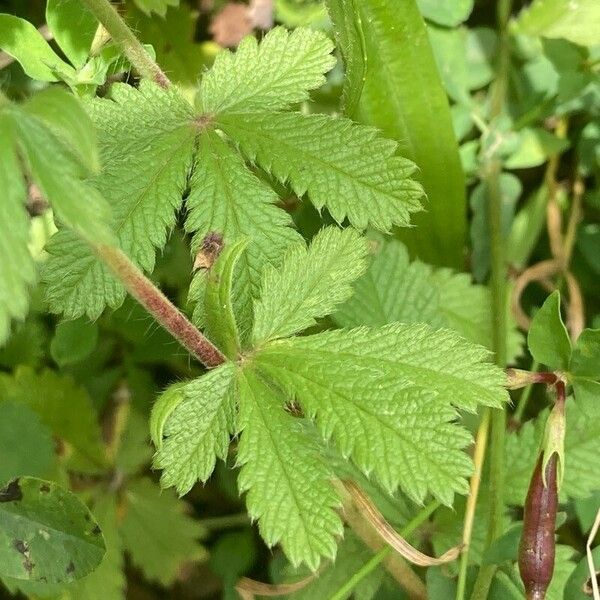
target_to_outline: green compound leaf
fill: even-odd
[[[240,491],[247,492],[246,503],[251,518],[258,520],[259,532],[269,547],[279,543],[294,566],[304,563],[315,572],[322,557],[334,558],[336,550],[336,537],[342,533],[342,522],[334,509],[340,502],[329,480],[332,475],[320,455],[319,448],[302,433],[300,423],[284,410],[284,401],[257,375],[251,371],[241,373],[239,381],[240,399],[239,427],[241,434],[238,450],[238,464],[242,466],[238,480]]]
[[[470,433],[453,423],[458,415],[450,403],[438,400],[436,393],[402,380],[380,376],[372,365],[363,364],[343,350],[336,359],[325,362],[316,338],[303,338],[312,341],[312,347],[305,345],[301,360],[292,342],[284,348],[265,349],[263,356],[256,357],[257,365],[285,389],[287,395],[296,399],[308,417],[315,420],[322,435],[326,440],[332,438],[341,454],[352,459],[365,474],[372,474],[391,495],[398,487],[415,501],[421,503],[429,492],[447,505],[452,505],[454,492],[468,493],[467,478],[473,469],[471,461],[463,450],[471,441]],[[332,349],[340,346],[333,343]]]
[[[564,478],[560,491],[561,501],[571,498],[580,499],[586,498],[600,488],[600,473],[596,467],[600,449],[600,419],[596,415],[592,419],[578,404],[567,400],[566,416],[565,453],[566,460]],[[505,452],[506,464],[510,466],[510,476],[507,480],[506,498],[509,504],[523,505],[527,491],[530,477],[539,454],[540,443],[543,436],[548,411],[543,411],[535,420],[525,423],[518,434],[514,434],[508,437]]]
[[[0,14],[0,48],[19,62],[27,75],[33,79],[41,81],[53,82],[65,77],[74,77],[75,73],[74,69],[60,58],[52,49],[36,28],[32,24],[25,20],[9,14]]]
[[[362,327],[350,330],[334,330],[310,336],[273,341],[259,353],[259,362],[285,369],[293,368],[293,362],[338,365],[341,361],[376,379],[388,377],[395,381],[410,383],[439,396],[439,402],[473,412],[479,404],[500,407],[509,398],[503,387],[505,380],[503,372],[491,363],[484,362],[491,354],[485,349],[466,341],[457,334],[448,330],[435,330],[427,325],[390,324],[379,328]]]
[[[53,483],[30,477],[23,477],[13,480],[0,490],[0,575],[20,579],[54,583],[74,581],[87,575],[100,563],[105,552],[105,545],[100,529],[83,503],[72,494]]]
[[[340,230],[331,226],[318,233],[307,250],[303,243],[291,246],[280,269],[268,268],[263,272],[261,298],[255,305],[255,321],[252,341],[257,345],[269,340],[294,334],[314,324],[316,318],[325,316],[352,294],[350,284],[365,271],[367,248],[366,240],[352,229]]]
[[[98,130],[100,153],[104,169],[92,182],[112,207],[112,226],[121,247],[135,263],[145,270],[151,270],[154,265],[156,248],[164,248],[168,230],[175,224],[175,212],[181,204],[193,155],[195,135],[191,109],[174,90],[166,91],[149,82],[143,82],[139,90],[123,84],[112,86],[110,98],[96,99],[87,107]],[[47,297],[52,311],[64,313],[67,318],[76,318],[84,314],[95,320],[107,305],[113,308],[119,307],[125,296],[124,290],[87,246],[70,232],[61,229],[47,246],[51,255],[43,275],[48,284]]]
[[[46,21],[51,30],[56,41],[66,56],[77,69],[83,67],[88,57],[92,43],[99,25],[95,18],[79,0],[48,0],[46,7]]]
[[[571,356],[571,342],[560,312],[560,295],[557,290],[547,298],[543,305],[535,315],[528,333],[528,344],[532,355],[536,361],[547,366],[552,369],[568,369]]]
[[[418,164],[419,172],[416,176],[422,184],[428,199],[425,204],[426,212],[414,216],[413,221],[417,228],[400,232],[412,253],[429,263],[457,268],[462,267],[466,222],[465,184],[447,98],[441,83],[423,20],[415,0],[404,2],[400,11],[395,0],[356,0],[344,3],[346,9],[331,11],[335,30],[346,32],[338,41],[348,66],[345,76],[359,79],[344,85],[354,90],[362,89],[357,110],[347,114],[363,124],[377,127],[383,134],[399,142],[399,153]],[[346,28],[335,19],[340,14],[355,24]],[[344,40],[348,36],[354,36],[351,44]],[[361,69],[354,63],[366,63]]]
[[[170,391],[169,400],[164,396],[160,401],[164,405],[154,413],[152,431],[157,450],[154,460],[154,467],[162,469],[161,486],[166,487],[174,486],[180,495],[187,493],[198,480],[205,481],[209,478],[214,468],[217,458],[225,458],[233,429],[235,402],[235,365],[226,363],[197,379]],[[155,438],[162,435],[162,443]]]
[[[199,523],[186,514],[186,505],[176,497],[174,493],[162,490],[148,478],[141,478],[128,484],[123,496],[126,509],[125,516],[120,526],[120,531],[123,541],[124,548],[129,554],[134,564],[140,568],[148,580],[157,582],[163,586],[168,587],[174,582],[184,563],[204,558],[206,553],[196,540],[202,535],[202,528]]]
[[[36,275],[35,266],[27,245],[29,238],[29,220],[24,206],[26,191],[17,155],[14,150],[15,140],[14,124],[0,110],[0,136],[3,140],[0,146],[0,188],[2,192],[2,202],[0,202],[0,223],[7,224],[0,227],[0,254],[3,258],[0,262],[0,346],[4,345],[9,336],[12,319],[25,319],[29,305],[29,288],[34,283]]]
[[[299,197],[306,194],[318,210],[326,207],[338,224],[347,218],[353,226],[363,230],[368,224],[387,232],[393,225],[408,225],[411,213],[421,209],[422,187],[410,178],[416,167],[411,161],[395,155],[396,143],[380,138],[375,129],[356,125],[347,119],[323,115],[303,115],[296,113],[248,113],[219,115],[217,123],[236,142],[247,157],[272,174],[283,183],[288,182]]]
[[[206,235],[213,232],[221,233],[226,248],[240,238],[248,238],[248,246],[238,262],[233,289],[235,312],[241,337],[246,337],[251,327],[252,315],[252,299],[258,297],[261,271],[265,265],[279,266],[286,249],[290,244],[303,241],[300,235],[290,227],[292,221],[289,214],[274,205],[277,200],[276,194],[246,167],[241,156],[214,132],[205,131],[200,138],[196,166],[190,182],[191,191],[186,203],[188,214],[185,226],[187,231],[194,233],[193,247],[198,249]],[[190,295],[197,303],[194,319],[199,326],[204,325],[204,297],[206,274],[200,271],[194,278]]]
[[[336,60],[331,54],[334,45],[322,32],[307,28],[299,28],[290,32],[280,26],[270,30],[260,43],[252,36],[244,38],[235,53],[224,50],[217,55],[213,67],[202,79],[197,105],[200,110],[205,113],[242,112],[267,109],[278,110],[308,99],[308,91],[321,86],[325,81],[324,74],[334,66]]]
[[[30,368],[22,367],[17,369],[14,377],[7,375],[0,375],[0,401],[9,400],[26,406],[38,414],[42,422],[51,430],[54,435],[67,443],[66,451],[70,466],[78,471],[95,473],[106,466],[106,458],[96,414],[86,391],[75,384],[71,378],[49,371],[37,374]]]
[[[233,275],[236,264],[243,254],[248,243],[248,239],[242,239],[225,247],[207,274],[206,291],[204,300],[207,326],[206,331],[207,336],[220,348],[229,359],[235,359],[241,349],[240,337],[233,309]]]

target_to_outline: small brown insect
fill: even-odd
[[[193,267],[194,271],[201,270],[199,269],[207,270],[211,268],[224,246],[224,242],[222,234],[215,232],[209,232],[205,237],[196,256]]]

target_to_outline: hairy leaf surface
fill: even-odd
[[[240,403],[239,426],[241,434],[238,450],[238,462],[242,467],[238,479],[240,492],[248,491],[246,501],[250,517],[257,519],[261,536],[270,547],[280,542],[292,564],[306,563],[309,568],[316,570],[322,557],[334,558],[336,550],[335,536],[342,534],[342,523],[334,508],[339,502],[330,481],[331,473],[319,454],[319,448],[301,433],[301,424],[284,411],[284,401],[252,371],[240,374]]]
[[[248,112],[218,116],[218,125],[237,142],[246,156],[283,182],[289,181],[294,192],[300,196],[306,194],[318,210],[326,207],[336,221],[340,223],[347,218],[354,227],[363,229],[369,224],[386,232],[394,225],[408,225],[411,213],[421,209],[422,187],[410,178],[416,169],[413,163],[394,154],[396,143],[380,138],[375,129],[355,125],[350,120],[323,115],[304,115],[293,113]]]

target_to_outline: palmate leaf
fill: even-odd
[[[251,327],[251,300],[256,297],[258,274],[265,264],[279,265],[285,246],[301,238],[289,227],[291,220],[285,212],[273,206],[277,196],[245,167],[243,160],[224,138],[229,137],[253,159],[284,181],[289,180],[297,194],[306,192],[318,209],[326,206],[337,221],[347,218],[358,227],[374,226],[381,229],[408,224],[410,213],[420,209],[421,187],[409,178],[415,167],[411,162],[394,155],[396,144],[379,138],[375,130],[354,125],[350,120],[272,112],[307,98],[308,91],[320,84],[333,63],[330,42],[319,32],[300,28],[291,33],[279,28],[270,32],[260,44],[249,38],[235,55],[224,53],[203,79],[198,100],[199,112],[191,107],[173,87],[166,91],[151,82],[142,82],[138,90],[119,83],[112,87],[109,97],[89,102],[88,109],[98,128],[102,171],[91,182],[113,208],[112,225],[122,249],[145,271],[153,269],[156,249],[162,248],[185,196],[188,215],[186,230],[194,235],[195,250],[209,231],[222,234],[227,243],[249,236],[248,250],[240,262],[240,277],[235,276],[234,305],[242,340]],[[50,309],[72,318],[85,314],[95,319],[106,306],[117,307],[123,302],[124,290],[84,244],[62,230],[49,243],[50,258],[44,272]],[[195,278],[190,297],[197,302],[204,294],[202,273]],[[200,304],[194,320],[202,326],[204,316]],[[261,68],[249,63],[256,54]]]
[[[197,104],[201,111],[207,113],[235,112],[257,110],[278,110],[308,99],[308,91],[321,86],[325,81],[324,74],[334,66],[336,60],[331,54],[334,45],[322,32],[299,28],[290,32],[280,26],[270,30],[259,45],[253,35],[243,39],[234,54],[228,51],[217,54],[213,67],[201,82]]]
[[[354,227],[363,229],[369,224],[386,232],[394,225],[409,225],[410,213],[420,210],[423,191],[420,185],[409,177],[416,171],[412,162],[395,155],[396,143],[380,138],[375,129],[357,126],[347,119],[323,115],[303,115],[295,113],[244,112],[240,113],[228,113],[218,116],[217,123],[238,145],[247,157],[283,182],[289,181],[295,193],[300,196],[306,194],[318,210],[326,207],[336,221],[341,223],[346,217]]]
[[[258,375],[248,370],[241,374],[239,379],[240,399],[239,427],[241,434],[238,450],[238,464],[242,466],[238,480],[241,493],[247,491],[246,503],[251,517],[258,520],[259,530],[266,543],[271,547],[279,542],[293,565],[305,563],[315,571],[322,556],[334,558],[336,548],[335,537],[342,533],[341,519],[334,509],[340,502],[329,481],[331,473],[319,454],[319,449],[304,435],[295,419],[283,410],[284,402]]]
[[[268,268],[263,271],[261,298],[255,303],[253,343],[257,345],[274,338],[289,336],[314,324],[315,318],[329,315],[337,304],[344,301],[351,293],[350,283],[360,276],[365,269],[366,241],[352,229],[342,230],[332,227],[323,230],[315,236],[308,250],[299,243],[290,248],[280,269]]]

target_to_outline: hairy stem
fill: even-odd
[[[169,79],[148,53],[141,43],[108,0],[80,0],[93,14],[103,26],[141,76],[152,80],[164,88],[170,85]]]
[[[93,248],[101,260],[105,263],[133,297],[153,316],[160,325],[172,335],[195,357],[207,368],[215,367],[225,362],[226,358],[185,316],[130,260],[120,249],[105,245],[98,245]]]
[[[490,284],[492,296],[493,342],[496,364],[504,369],[507,359],[507,294],[506,279],[507,275],[504,242],[502,230],[502,195],[500,184],[502,165],[499,158],[491,157],[486,176],[486,181],[489,192],[489,225],[491,252],[491,275]],[[503,521],[505,508],[504,499],[504,449],[506,430],[506,413],[504,409],[490,409],[490,505],[488,517],[488,526],[487,547],[502,533]],[[500,116],[504,109],[510,64],[510,51],[507,26],[512,6],[512,0],[499,0],[497,7],[497,15],[499,34],[499,47],[497,76],[491,91],[490,115],[492,120]],[[487,565],[480,568],[471,599],[480,600],[486,598],[496,569],[496,565]]]

